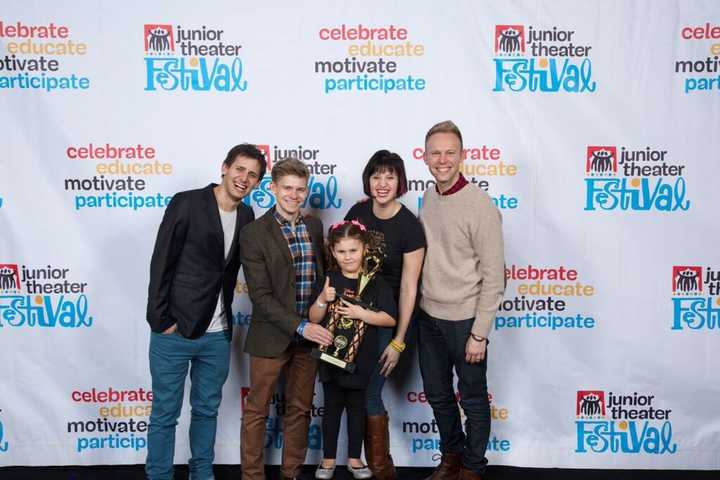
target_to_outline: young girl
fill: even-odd
[[[375,276],[360,295],[360,300],[372,309],[344,301],[340,296],[355,297],[359,276],[362,271],[365,255],[376,248],[379,240],[358,221],[347,221],[332,225],[328,237],[330,268],[323,290],[311,307],[309,313],[310,321],[317,323],[321,321],[328,322],[329,303],[340,302],[336,310],[339,315],[365,322],[367,326],[364,337],[355,360],[356,368],[353,374],[321,361],[320,370],[320,379],[323,384],[325,403],[325,411],[322,428],[323,432],[324,457],[314,476],[319,479],[332,479],[336,463],[337,440],[343,410],[347,410],[348,454],[348,469],[355,479],[372,478],[372,473],[360,460],[365,428],[366,402],[366,390],[370,376],[378,361],[380,355],[377,337],[377,327],[390,327],[395,325],[396,307],[391,290],[379,276]]]

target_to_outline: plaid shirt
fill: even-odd
[[[282,232],[288,244],[293,261],[295,273],[296,293],[296,312],[304,319],[308,319],[308,314],[309,300],[311,295],[312,287],[316,278],[316,266],[315,262],[316,256],[314,251],[312,242],[305,223],[303,219],[302,214],[297,217],[294,229],[290,222],[282,216],[273,208],[272,214],[276,220],[280,225]]]

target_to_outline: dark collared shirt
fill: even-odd
[[[309,300],[311,295],[312,287],[315,281],[316,275],[315,253],[311,239],[305,223],[302,214],[298,216],[294,226],[273,208],[272,214],[280,226],[289,247],[293,261],[295,273],[296,295],[296,312],[304,319],[308,319],[308,314]]]
[[[447,196],[456,193],[464,187],[469,183],[467,179],[461,174],[458,179],[453,186],[444,192],[440,192],[439,187],[435,186],[437,192],[442,196]]]

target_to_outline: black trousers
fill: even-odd
[[[487,357],[479,363],[471,364],[465,361],[465,350],[474,319],[455,321],[437,319],[420,310],[418,315],[419,337],[419,362],[425,392],[434,414],[440,434],[440,449],[442,453],[457,453],[463,455],[463,466],[480,475],[484,474],[487,461],[485,454],[490,433],[491,419],[486,377]],[[463,432],[460,413],[453,386],[453,368],[458,377],[458,388],[460,395],[460,402],[466,416],[465,432]]]
[[[337,454],[337,443],[343,410],[347,412],[348,458],[360,458],[365,431],[366,403],[366,389],[351,389],[343,387],[332,381],[323,383],[325,412],[322,423],[322,428],[324,451],[324,458],[335,459]]]

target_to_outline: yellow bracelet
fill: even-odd
[[[403,342],[404,343],[399,343],[394,340],[391,340],[390,345],[393,349],[399,353],[403,353],[406,348],[406,344]]]

